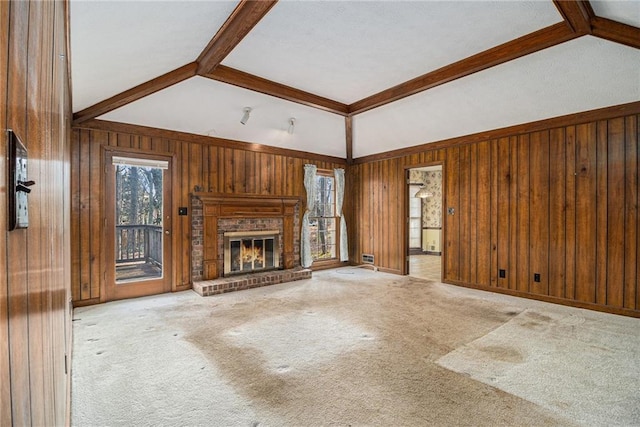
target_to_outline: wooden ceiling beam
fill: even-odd
[[[247,73],[226,66],[220,65],[210,73],[202,74],[202,76],[218,81],[276,97],[289,101],[324,110],[330,112],[342,115],[347,115],[349,107],[345,104],[278,83]]]
[[[559,44],[580,36],[572,30],[563,22],[542,29],[446,66],[370,96],[354,103],[349,106],[350,115],[358,114],[449,82],[518,58]]]
[[[595,15],[589,2],[585,0],[553,0],[553,2],[567,24],[573,31],[582,35],[591,33],[591,20]]]
[[[73,115],[73,124],[77,125],[88,120],[93,119],[146,96],[159,91],[196,75],[197,64],[193,62],[156,78],[141,84],[82,110]]]
[[[352,124],[353,119],[350,115],[345,118],[345,131],[346,153],[346,161],[349,166],[353,163],[353,128]]]
[[[640,28],[615,21],[606,18],[594,17],[591,22],[593,35],[605,39],[635,48],[640,49]]]
[[[269,11],[272,7],[276,4],[277,0],[242,0],[237,6],[229,17],[208,44],[196,60],[198,64],[198,74],[204,74],[211,73]]]

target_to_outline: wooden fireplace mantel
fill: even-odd
[[[301,200],[297,197],[278,197],[258,195],[235,195],[201,192],[191,194],[202,201],[203,205],[203,280],[217,279],[222,271],[222,258],[218,252],[218,218],[283,218],[283,265],[285,269],[294,268],[294,221],[295,207]]]

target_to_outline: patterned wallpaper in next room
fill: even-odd
[[[429,192],[433,193],[433,197],[423,199],[422,206],[422,217],[423,227],[442,227],[442,171],[424,171],[410,170],[410,181],[412,184],[423,183]]]

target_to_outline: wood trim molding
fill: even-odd
[[[219,30],[214,36],[202,52],[197,59],[199,74],[204,74],[212,72],[269,11],[275,5],[278,0],[242,0]]]
[[[578,33],[583,35],[591,32],[591,20],[595,15],[588,1],[584,0],[553,0],[555,6],[573,32]]]
[[[78,112],[73,115],[73,124],[77,125],[92,119],[149,95],[183,81],[196,75],[197,64],[193,62],[125,91]]]
[[[342,115],[347,115],[349,110],[348,105],[323,97],[272,81],[222,65],[219,65],[215,70],[201,75],[208,78],[261,93],[330,112]]]
[[[402,157],[427,151],[443,149],[455,146],[475,143],[495,139],[560,127],[573,125],[600,120],[604,120],[629,115],[640,114],[640,100],[636,102],[571,114],[502,128],[438,141],[360,157],[354,160],[354,164],[361,164],[394,158]]]
[[[281,148],[255,143],[245,142],[168,130],[131,124],[92,119],[81,123],[80,125],[74,126],[74,129],[90,129],[139,135],[189,142],[248,151],[265,153],[309,160],[314,160],[342,164],[346,164],[346,160],[342,158],[301,151]]]
[[[348,165],[353,164],[353,138],[352,117],[348,115],[345,119],[346,155],[346,161]]]
[[[350,115],[355,115],[429,89],[518,58],[573,39],[580,36],[575,33],[563,22],[545,28],[521,37],[441,68],[380,92],[356,102],[350,105],[349,110]]]
[[[640,28],[625,24],[605,18],[598,17],[594,17],[591,22],[593,35],[601,38],[629,46],[635,48],[640,49]]]

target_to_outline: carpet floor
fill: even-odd
[[[355,268],[315,272],[313,279],[203,298],[191,291],[115,302],[74,310],[74,343],[72,363],[72,426],[422,426],[426,425],[511,426],[621,426],[640,425],[640,320],[560,306]]]

